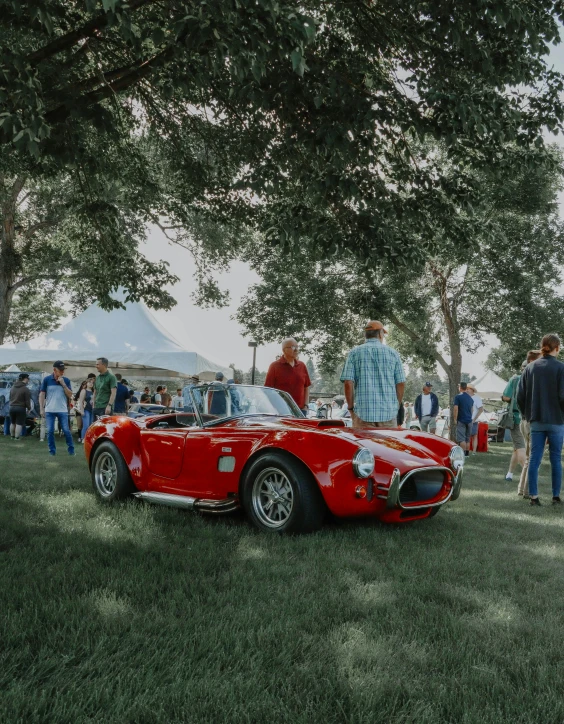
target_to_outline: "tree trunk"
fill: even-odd
[[[0,258],[0,344],[3,344],[10,318],[13,298],[16,287],[15,286],[16,277],[20,269],[20,257],[16,250],[15,239],[15,218],[18,198],[23,188],[25,181],[25,177],[18,177],[10,187],[0,183],[0,193],[2,194],[0,211],[1,215]]]

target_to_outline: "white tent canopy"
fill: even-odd
[[[475,386],[478,394],[484,399],[500,398],[507,385],[507,382],[493,372],[488,370],[481,378],[471,383]]]
[[[124,377],[128,375],[146,378],[162,379],[197,374],[204,377],[213,377],[215,372],[221,371],[230,378],[234,372],[226,366],[212,362],[196,352],[186,350],[166,331],[161,327],[143,304],[134,302],[127,302],[124,309],[116,309],[106,313],[96,303],[57,330],[23,343],[0,346],[0,366],[15,364],[31,365],[50,372],[54,360],[62,359],[67,366],[69,375],[74,378],[82,377],[92,370],[97,358],[101,356],[108,358],[112,372],[121,372]]]

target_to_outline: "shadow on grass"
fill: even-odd
[[[557,510],[531,511],[499,482],[479,490],[482,463],[469,468],[467,493],[432,519],[393,528],[368,519],[341,522],[308,537],[267,535],[253,529],[241,515],[215,518],[133,502],[112,506],[97,504],[86,482],[73,489],[64,469],[60,479],[1,488],[0,563],[4,575],[0,595],[3,619],[0,715],[4,721],[192,721],[371,722],[539,722],[547,710],[556,722],[562,712],[558,665],[562,632],[560,597],[562,541]]]

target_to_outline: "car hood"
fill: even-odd
[[[378,458],[382,459],[402,472],[407,468],[422,467],[436,465],[444,465],[453,446],[451,441],[437,436],[411,430],[398,429],[366,430],[346,427],[340,419],[321,420],[315,419],[256,417],[238,418],[238,426],[276,426],[306,429],[347,440],[353,444],[367,447]]]
[[[376,458],[381,458],[402,471],[406,468],[423,467],[439,464],[443,466],[453,446],[451,442],[423,433],[401,430],[381,430],[383,431],[346,429],[346,431],[340,431],[340,436],[345,437],[366,447],[373,453]]]

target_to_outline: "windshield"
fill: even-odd
[[[304,417],[296,404],[287,393],[271,388],[241,385],[225,385],[221,383],[214,383],[207,385],[199,385],[190,390],[197,411],[204,424],[228,418],[252,415],[265,415],[299,417]]]

